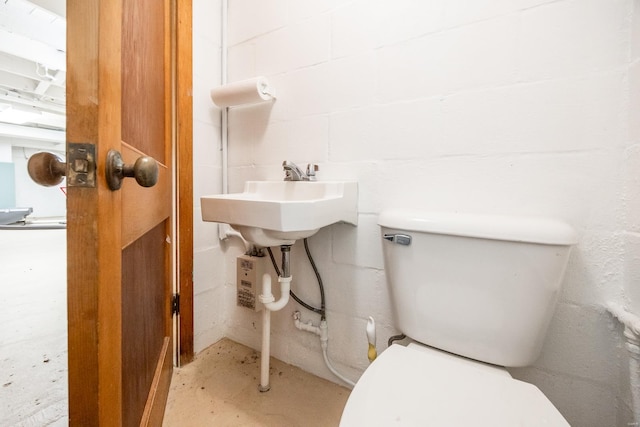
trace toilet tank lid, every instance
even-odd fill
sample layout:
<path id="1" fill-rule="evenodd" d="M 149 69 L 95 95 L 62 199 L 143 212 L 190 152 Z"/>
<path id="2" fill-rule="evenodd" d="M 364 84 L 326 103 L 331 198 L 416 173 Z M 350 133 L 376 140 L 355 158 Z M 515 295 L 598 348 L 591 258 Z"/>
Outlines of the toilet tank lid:
<path id="1" fill-rule="evenodd" d="M 574 228 L 562 220 L 544 217 L 533 217 L 447 212 L 440 212 L 405 210 L 386 210 L 379 214 L 378 224 L 384 227 L 410 231 L 423 232 L 510 241 L 557 245 L 575 245 L 578 241 L 578 235 Z"/>

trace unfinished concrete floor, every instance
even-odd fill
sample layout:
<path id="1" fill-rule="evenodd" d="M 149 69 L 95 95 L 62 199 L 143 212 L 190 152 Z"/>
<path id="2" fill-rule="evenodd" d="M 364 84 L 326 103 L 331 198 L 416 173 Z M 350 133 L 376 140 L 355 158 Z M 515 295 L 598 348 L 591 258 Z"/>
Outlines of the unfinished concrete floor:
<path id="1" fill-rule="evenodd" d="M 236 426 L 319 427 L 337 426 L 350 390 L 272 358 L 270 366 L 270 378 L 271 390 L 264 393 L 258 392 L 260 361 L 259 353 L 247 347 L 227 339 L 223 339 L 197 355 L 195 361 L 184 367 L 175 369 L 165 414 L 164 427 Z"/>
<path id="2" fill-rule="evenodd" d="M 37 427 L 62 427 L 68 425 L 67 341 L 66 300 L 66 229 L 54 230 L 0 230 L 0 283 L 3 295 L 3 307 L 0 311 L 0 426 Z M 164 425 L 169 427 L 210 426 L 337 426 L 349 390 L 272 359 L 272 391 L 265 393 L 258 393 L 259 354 L 253 350 L 229 340 L 223 340 L 198 355 L 192 364 L 175 370 Z"/>
<path id="3" fill-rule="evenodd" d="M 0 283 L 2 287 L 3 305 L 0 315 L 0 426 L 40 427 L 45 426 L 61 427 L 68 425 L 66 286 L 66 230 L 0 230 Z"/>

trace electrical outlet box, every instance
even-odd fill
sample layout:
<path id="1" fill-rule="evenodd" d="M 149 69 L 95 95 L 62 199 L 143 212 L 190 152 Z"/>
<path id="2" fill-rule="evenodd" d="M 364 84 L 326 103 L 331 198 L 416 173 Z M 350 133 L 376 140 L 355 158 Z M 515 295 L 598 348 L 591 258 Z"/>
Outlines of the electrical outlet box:
<path id="1" fill-rule="evenodd" d="M 237 305 L 243 307 L 256 311 L 260 311 L 262 307 L 258 297 L 261 291 L 262 282 L 262 278 L 265 271 L 265 257 L 246 255 L 242 255 L 237 258 Z"/>

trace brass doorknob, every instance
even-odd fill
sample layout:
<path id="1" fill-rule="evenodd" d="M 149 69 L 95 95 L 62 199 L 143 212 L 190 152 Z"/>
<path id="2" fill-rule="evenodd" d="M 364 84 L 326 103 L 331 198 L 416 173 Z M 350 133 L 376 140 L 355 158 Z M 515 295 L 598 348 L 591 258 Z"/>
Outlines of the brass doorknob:
<path id="1" fill-rule="evenodd" d="M 33 155 L 29 158 L 27 166 L 28 173 L 32 180 L 41 185 L 49 187 L 54 186 L 61 183 L 66 173 L 66 163 L 62 161 L 59 157 L 51 153 L 45 152 L 41 152 Z"/>
<path id="2" fill-rule="evenodd" d="M 157 161 L 151 157 L 145 156 L 139 157 L 133 165 L 128 165 L 123 162 L 121 155 L 117 150 L 110 150 L 107 155 L 107 159 L 105 167 L 106 177 L 109 188 L 114 191 L 120 189 L 123 179 L 127 177 L 134 177 L 136 181 L 140 186 L 147 187 L 152 187 L 158 182 L 159 169 Z"/>

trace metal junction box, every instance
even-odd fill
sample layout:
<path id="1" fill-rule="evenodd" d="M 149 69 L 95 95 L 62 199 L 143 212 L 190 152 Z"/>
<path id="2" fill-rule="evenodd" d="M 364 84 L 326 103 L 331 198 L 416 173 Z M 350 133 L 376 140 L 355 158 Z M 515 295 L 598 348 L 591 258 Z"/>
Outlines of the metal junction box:
<path id="1" fill-rule="evenodd" d="M 262 283 L 262 277 L 265 270 L 265 257 L 246 255 L 242 255 L 237 258 L 237 305 L 243 307 L 256 311 L 262 310 L 262 305 L 259 301 L 258 297 L 261 291 Z"/>

